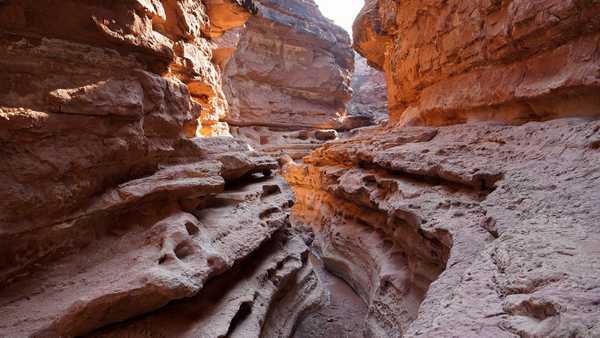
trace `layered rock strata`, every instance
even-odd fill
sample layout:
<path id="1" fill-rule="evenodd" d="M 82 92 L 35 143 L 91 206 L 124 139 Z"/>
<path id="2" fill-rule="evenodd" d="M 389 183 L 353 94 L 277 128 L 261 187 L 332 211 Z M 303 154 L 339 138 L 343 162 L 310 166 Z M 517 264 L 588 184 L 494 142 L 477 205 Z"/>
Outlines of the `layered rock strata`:
<path id="1" fill-rule="evenodd" d="M 388 85 L 390 118 L 402 125 L 443 125 L 472 121 L 491 120 L 519 122 L 569 116 L 598 116 L 600 109 L 600 55 L 597 50 L 600 39 L 600 4 L 596 1 L 565 1 L 561 0 L 531 1 L 520 0 L 502 1 L 416 1 L 402 2 L 383 0 L 368 0 L 354 25 L 354 43 L 357 51 L 367 58 L 371 64 L 385 71 Z"/>
<path id="2" fill-rule="evenodd" d="M 259 14 L 250 19 L 240 39 L 237 51 L 225 68 L 226 87 L 225 91 L 232 110 L 226 119 L 234 134 L 246 139 L 258 148 L 273 152 L 283 149 L 289 149 L 291 155 L 301 151 L 303 156 L 323 141 L 314 137 L 314 129 L 337 129 L 342 127 L 346 112 L 346 104 L 351 98 L 351 79 L 353 67 L 353 52 L 348 34 L 322 15 L 313 0 L 296 0 L 290 1 L 274 0 L 262 0 L 258 2 Z M 301 135 L 297 134 L 300 129 L 306 131 Z"/>
<path id="3" fill-rule="evenodd" d="M 600 324 L 595 315 L 600 310 L 598 242 L 598 194 L 600 183 L 598 160 L 600 136 L 599 67 L 600 8 L 597 2 L 561 1 L 528 1 L 446 2 L 368 0 L 354 25 L 354 46 L 373 66 L 385 71 L 391 124 L 385 127 L 362 128 L 350 139 L 331 142 L 308 155 L 302 164 L 288 163 L 284 173 L 298 197 L 293 211 L 297 223 L 313 226 L 316 246 L 327 268 L 346 280 L 369 305 L 364 327 L 365 337 L 592 337 L 600 335 Z M 573 115 L 590 118 L 557 119 Z"/>
<path id="4" fill-rule="evenodd" d="M 326 300 L 318 279 L 311 265 L 306 262 L 308 251 L 306 243 L 297 235 L 286 229 L 276 233 L 256 251 L 222 275 L 210 280 L 198 294 L 190 298 L 174 302 L 155 312 L 133 320 L 94 332 L 88 337 L 225 337 L 291 337 L 297 320 Z M 233 210 L 225 208 L 222 215 Z"/>
<path id="5" fill-rule="evenodd" d="M 197 130 L 217 125 L 224 105 L 218 64 L 228 57 L 224 31 L 243 24 L 256 8 L 251 1 L 29 1 L 0 1 L 0 159 L 0 337 L 73 337 L 90 333 L 108 335 L 123 328 L 100 328 L 123 321 L 136 328 L 132 318 L 151 313 L 159 319 L 162 308 L 187 310 L 197 304 L 206 315 L 170 323 L 171 334 L 190 328 L 206 337 L 241 331 L 251 336 L 286 336 L 292 331 L 295 319 L 320 302 L 322 290 L 307 259 L 309 238 L 289 230 L 289 207 L 294 203 L 287 184 L 270 173 L 279 166 L 272 158 L 249 150 L 249 145 L 231 138 L 192 139 Z M 230 283 L 230 298 L 223 296 L 221 304 L 209 309 L 203 305 L 213 300 L 215 284 Z M 150 331 L 162 332 L 164 322 L 157 320 L 133 336 L 148 336 Z M 207 318 L 219 318 L 213 325 L 205 325 Z M 248 277 L 245 281 L 236 280 L 238 272 Z"/>
<path id="6" fill-rule="evenodd" d="M 600 262 L 598 249 L 600 213 L 597 207 L 600 188 L 600 122 L 577 119 L 563 119 L 543 123 L 533 122 L 516 127 L 484 123 L 442 127 L 373 128 L 363 130 L 355 138 L 329 143 L 305 158 L 305 164 L 289 164 L 284 175 L 293 186 L 297 199 L 293 212 L 299 223 L 312 225 L 316 232 L 316 241 L 326 266 L 351 284 L 369 306 L 365 330 L 368 337 L 591 337 L 600 335 L 600 323 L 597 318 L 600 307 Z"/>
<path id="7" fill-rule="evenodd" d="M 381 71 L 369 66 L 367 60 L 358 54 L 355 54 L 355 69 L 353 75 L 352 85 L 353 93 L 352 99 L 348 105 L 348 113 L 347 117 L 344 121 L 344 129 L 349 130 L 355 129 L 361 127 L 384 123 L 388 120 L 387 103 L 387 90 L 385 74 Z"/>

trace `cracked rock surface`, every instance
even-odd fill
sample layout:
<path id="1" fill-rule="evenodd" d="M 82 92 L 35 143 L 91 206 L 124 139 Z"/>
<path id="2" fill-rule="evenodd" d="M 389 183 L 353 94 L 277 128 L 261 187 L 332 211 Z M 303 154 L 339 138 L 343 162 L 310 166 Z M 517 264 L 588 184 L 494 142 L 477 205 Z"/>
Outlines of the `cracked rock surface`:
<path id="1" fill-rule="evenodd" d="M 598 273 L 600 269 L 598 193 L 600 189 L 600 166 L 597 140 L 600 136 L 600 122 L 580 119 L 563 119 L 543 123 L 533 122 L 518 126 L 484 123 L 444 127 L 378 128 L 364 129 L 351 139 L 329 143 L 305 158 L 305 164 L 289 164 L 284 173 L 298 197 L 293 212 L 299 222 L 313 226 L 325 265 L 352 285 L 369 306 L 366 324 L 368 337 L 455 337 L 594 337 L 600 334 Z"/>
<path id="2" fill-rule="evenodd" d="M 354 47 L 372 65 L 385 71 L 387 81 L 390 119 L 405 125 L 445 125 L 475 121 L 523 122 L 573 116 L 597 116 L 600 105 L 599 89 L 600 81 L 600 55 L 597 50 L 600 39 L 600 1 L 539 0 L 471 1 L 452 0 L 448 1 L 420 0 L 402 2 L 387 0 L 367 0 L 354 25 Z"/>
<path id="3" fill-rule="evenodd" d="M 248 20 L 247 26 L 240 34 L 237 49 L 224 68 L 225 92 L 232 109 L 226 120 L 231 126 L 232 134 L 246 140 L 257 149 L 276 155 L 286 153 L 294 158 L 301 158 L 326 141 L 338 137 L 334 130 L 343 128 L 347 113 L 347 104 L 352 96 L 352 74 L 354 67 L 353 53 L 349 34 L 321 14 L 317 5 L 313 0 L 259 0 L 258 5 L 259 13 Z M 334 135 L 318 135 L 326 133 Z"/>
<path id="4" fill-rule="evenodd" d="M 322 303 L 323 290 L 307 257 L 310 235 L 290 230 L 289 210 L 293 203 L 291 191 L 281 177 L 273 175 L 279 164 L 271 157 L 251 150 L 246 143 L 229 137 L 195 138 L 196 133 L 218 135 L 226 108 L 218 62 L 226 55 L 225 31 L 242 25 L 257 10 L 254 1 L 154 1 L 9 1 L 0 1 L 0 160 L 0 337 L 31 337 L 120 336 L 185 335 L 215 337 L 226 335 L 269 337 L 290 335 L 298 318 Z M 164 312 L 180 314 L 179 320 L 160 321 Z M 140 325 L 145 317 L 154 319 Z"/>

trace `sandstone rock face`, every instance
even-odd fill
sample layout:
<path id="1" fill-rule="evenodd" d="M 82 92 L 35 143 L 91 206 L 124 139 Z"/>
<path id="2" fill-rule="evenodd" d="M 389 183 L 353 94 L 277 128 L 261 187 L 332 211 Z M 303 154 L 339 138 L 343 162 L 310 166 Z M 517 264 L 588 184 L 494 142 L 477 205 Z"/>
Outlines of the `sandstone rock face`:
<path id="1" fill-rule="evenodd" d="M 369 307 L 359 337 L 600 337 L 599 305 L 600 270 L 598 226 L 600 213 L 595 206 L 599 199 L 600 77 L 600 4 L 596 1 L 413 1 L 367 0 L 354 26 L 354 47 L 374 66 L 385 71 L 392 125 L 360 129 L 350 139 L 333 141 L 313 151 L 301 164 L 288 161 L 284 174 L 296 194 L 295 223 L 311 226 L 315 232 L 315 247 L 326 268 L 347 281 Z M 325 330 L 313 325 L 319 318 L 302 325 L 312 328 L 311 336 L 324 336 Z M 589 118 L 557 119 L 572 116 Z"/>
<path id="2" fill-rule="evenodd" d="M 600 302 L 599 202 L 600 180 L 600 122 L 580 119 L 561 119 L 548 122 L 533 122 L 518 126 L 478 123 L 445 127 L 365 128 L 356 137 L 330 143 L 313 152 L 302 164 L 289 163 L 284 173 L 296 193 L 294 215 L 299 223 L 312 225 L 316 232 L 316 244 L 326 267 L 348 281 L 369 306 L 365 328 L 366 337 L 595 337 L 600 335 Z"/>
<path id="3" fill-rule="evenodd" d="M 355 68 L 352 81 L 353 95 L 352 99 L 348 105 L 348 115 L 344 122 L 344 129 L 349 130 L 360 127 L 383 123 L 388 119 L 387 104 L 387 89 L 385 75 L 382 71 L 376 69 L 368 65 L 367 60 L 358 54 L 355 54 Z"/>
<path id="4" fill-rule="evenodd" d="M 294 202 L 285 181 L 270 174 L 279 166 L 274 159 L 249 150 L 248 144 L 229 138 L 193 139 L 197 127 L 215 130 L 226 108 L 218 63 L 226 60 L 228 47 L 223 31 L 243 24 L 256 8 L 252 1 L 145 1 L 8 0 L 0 4 L 0 159 L 0 337 L 70 337 L 84 335 L 147 337 L 153 331 L 165 336 L 186 335 L 210 337 L 238 334 L 245 337 L 290 335 L 296 318 L 322 301 L 322 289 L 306 256 L 310 238 L 289 229 L 289 208 Z M 165 325 L 161 313 L 175 308 L 198 314 Z M 144 314 L 154 319 L 148 324 L 141 320 L 127 321 Z M 125 320 L 121 327 L 105 327 Z M 243 283 L 237 283 L 240 275 L 248 276 Z M 224 295 L 216 302 L 216 289 Z"/>
<path id="5" fill-rule="evenodd" d="M 353 52 L 348 34 L 323 16 L 313 0 L 262 0 L 258 2 L 259 14 L 249 20 L 239 42 L 238 49 L 225 68 L 226 92 L 231 111 L 226 120 L 233 128 L 233 133 L 246 139 L 257 147 L 272 152 L 284 149 L 296 158 L 306 154 L 322 141 L 315 139 L 309 131 L 316 129 L 336 129 L 342 127 L 346 112 L 346 104 L 352 97 L 351 81 L 353 66 Z M 307 140 L 297 136 L 297 130 L 309 130 Z"/>
<path id="6" fill-rule="evenodd" d="M 339 127 L 346 112 L 346 103 L 351 99 L 351 78 L 353 67 L 353 55 L 348 34 L 323 16 L 313 0 L 260 0 L 259 5 L 259 14 L 250 19 L 238 45 L 238 49 L 226 67 L 227 93 L 231 106 L 231 111 L 226 120 L 233 126 L 257 126 L 280 127 L 297 130 L 302 127 L 309 128 L 332 128 Z"/>
<path id="7" fill-rule="evenodd" d="M 354 42 L 356 49 L 374 65 L 385 70 L 388 85 L 390 118 L 402 125 L 443 125 L 481 120 L 494 120 L 520 122 L 570 116 L 598 116 L 600 112 L 600 55 L 597 50 L 600 39 L 600 3 L 596 1 L 573 1 L 553 0 L 533 1 L 521 0 L 499 1 L 432 1 L 426 0 L 402 2 L 387 0 L 368 0 L 355 24 Z"/>

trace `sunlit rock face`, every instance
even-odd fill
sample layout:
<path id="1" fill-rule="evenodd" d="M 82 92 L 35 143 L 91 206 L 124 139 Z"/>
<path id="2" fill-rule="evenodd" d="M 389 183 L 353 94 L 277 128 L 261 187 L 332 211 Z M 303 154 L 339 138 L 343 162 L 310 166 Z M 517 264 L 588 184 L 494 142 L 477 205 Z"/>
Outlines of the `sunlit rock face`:
<path id="1" fill-rule="evenodd" d="M 240 39 L 237 51 L 225 67 L 226 93 L 231 111 L 226 119 L 236 134 L 246 138 L 257 146 L 275 152 L 287 146 L 293 155 L 296 149 L 304 155 L 317 144 L 323 143 L 308 132 L 307 140 L 291 131 L 341 128 L 346 114 L 346 104 L 351 98 L 351 78 L 354 65 L 350 39 L 347 32 L 335 25 L 321 14 L 314 1 L 296 0 L 289 1 L 277 0 L 260 0 L 258 6 L 259 14 L 250 19 Z"/>
<path id="2" fill-rule="evenodd" d="M 368 0 L 355 25 L 354 43 L 357 50 L 374 65 L 385 71 L 389 88 L 389 107 L 391 119 L 403 125 L 443 125 L 481 120 L 494 120 L 516 122 L 571 116 L 598 116 L 600 112 L 600 56 L 597 51 L 600 35 L 600 4 L 596 1 L 569 1 L 557 0 L 531 1 L 522 0 L 500 1 L 412 1 Z"/>
<path id="3" fill-rule="evenodd" d="M 151 335 L 219 337 L 226 334 L 250 337 L 285 335 L 292 331 L 295 318 L 321 301 L 320 285 L 307 259 L 309 237 L 289 229 L 289 210 L 293 200 L 286 183 L 270 173 L 279 166 L 272 158 L 249 150 L 248 144 L 229 138 L 193 138 L 200 118 L 202 134 L 211 134 L 226 109 L 218 64 L 226 59 L 230 47 L 223 31 L 243 24 L 257 9 L 251 1 L 87 1 L 0 1 L 0 159 L 0 337 L 70 337 L 83 335 L 147 337 Z M 166 305 L 170 311 L 193 312 L 197 317 L 188 316 L 167 326 L 159 319 L 141 325 L 131 319 L 143 315 L 159 318 Z M 238 285 L 240 275 L 248 278 Z M 106 326 L 121 321 L 120 327 Z"/>
<path id="4" fill-rule="evenodd" d="M 355 54 L 355 68 L 352 82 L 353 96 L 348 105 L 348 115 L 344 122 L 344 128 L 348 130 L 360 127 L 383 123 L 388 119 L 387 104 L 387 99 L 385 74 L 380 70 L 374 68 L 368 65 L 367 60 L 358 54 Z"/>

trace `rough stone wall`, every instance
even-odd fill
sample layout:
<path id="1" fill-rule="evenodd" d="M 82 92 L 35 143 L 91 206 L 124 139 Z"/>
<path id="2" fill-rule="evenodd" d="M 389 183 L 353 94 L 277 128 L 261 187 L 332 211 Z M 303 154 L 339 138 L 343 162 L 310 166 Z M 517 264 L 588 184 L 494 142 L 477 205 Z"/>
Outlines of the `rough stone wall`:
<path id="1" fill-rule="evenodd" d="M 315 244 L 327 268 L 348 281 L 370 307 L 365 322 L 365 337 L 591 337 L 600 336 L 599 301 L 600 262 L 598 254 L 600 212 L 597 206 L 600 189 L 600 100 L 600 1 L 526 0 L 491 1 L 367 0 L 354 26 L 354 47 L 374 66 L 386 71 L 391 125 L 359 129 L 352 138 L 330 142 L 312 152 L 302 164 L 289 162 L 283 172 L 297 196 L 293 214 L 297 223 L 311 225 L 315 231 Z"/>
<path id="2" fill-rule="evenodd" d="M 256 147 L 273 153 L 286 152 L 294 157 L 301 157 L 323 142 L 313 131 L 320 129 L 337 129 L 342 127 L 346 116 L 346 105 L 351 98 L 351 78 L 354 65 L 350 39 L 347 33 L 322 15 L 313 0 L 261 0 L 258 4 L 259 14 L 250 19 L 240 38 L 237 51 L 225 67 L 225 90 L 230 106 L 230 113 L 225 120 L 232 126 L 232 133 L 247 140 Z"/>
<path id="3" fill-rule="evenodd" d="M 342 119 L 346 114 L 346 103 L 351 99 L 351 78 L 353 67 L 353 55 L 348 34 L 322 15 L 313 0 L 299 0 L 287 1 L 277 0 L 261 0 L 258 5 L 259 14 L 249 20 L 240 42 L 236 53 L 226 67 L 225 75 L 228 80 L 227 90 L 232 112 L 226 119 L 231 125 L 242 126 L 260 126 L 279 127 L 296 130 L 302 128 L 335 128 L 341 126 Z"/>
<path id="4" fill-rule="evenodd" d="M 387 104 L 387 89 L 385 75 L 382 71 L 376 69 L 368 65 L 367 60 L 358 54 L 355 54 L 355 68 L 352 83 L 353 94 L 352 99 L 348 105 L 348 115 L 344 123 L 345 129 L 349 130 L 359 127 L 382 123 L 388 119 Z"/>
<path id="5" fill-rule="evenodd" d="M 600 310 L 599 210 L 600 172 L 600 122 L 581 119 L 560 119 L 547 122 L 533 122 L 518 126 L 479 123 L 442 127 L 381 127 L 364 129 L 355 137 L 331 142 L 315 151 L 300 164 L 288 163 L 284 175 L 296 193 L 294 216 L 298 223 L 312 225 L 315 231 L 315 243 L 327 268 L 343 278 L 357 291 L 369 306 L 364 337 L 592 337 L 600 335 L 600 322 L 597 315 Z"/>
<path id="6" fill-rule="evenodd" d="M 356 49 L 374 65 L 385 70 L 389 89 L 389 107 L 391 119 L 402 124 L 443 125 L 478 120 L 525 121 L 547 119 L 566 116 L 597 116 L 600 112 L 600 55 L 597 50 L 600 39 L 600 3 L 596 1 L 559 0 L 461 1 L 442 1 L 418 0 L 401 2 L 390 0 L 368 0 L 355 24 L 354 42 Z"/>
<path id="7" fill-rule="evenodd" d="M 217 337 L 243 329 L 244 337 L 271 336 L 271 330 L 286 335 L 293 329 L 293 319 L 321 301 L 319 283 L 306 259 L 309 239 L 287 229 L 292 196 L 284 181 L 269 174 L 278 165 L 273 159 L 248 150 L 248 145 L 230 138 L 194 139 L 198 122 L 214 131 L 223 114 L 224 106 L 218 62 L 223 62 L 230 47 L 224 40 L 223 31 L 243 24 L 257 8 L 251 1 L 213 0 L 116 1 L 42 0 L 9 0 L 0 2 L 0 235 L 0 337 L 68 337 L 84 335 L 118 321 L 132 328 L 110 327 L 97 334 L 119 336 L 143 335 L 129 319 L 158 310 L 167 305 L 200 314 L 198 318 L 186 317 L 187 322 L 170 322 L 167 328 L 159 319 L 143 326 L 146 335 L 188 334 Z M 219 291 L 228 293 L 215 308 L 205 307 L 206 302 L 215 304 L 209 280 L 220 277 Z M 239 284 L 238 273 L 248 277 L 245 283 Z M 242 262 L 252 256 L 252 267 Z M 174 301 L 190 297 L 189 303 Z M 285 291 L 304 290 L 287 295 Z"/>

